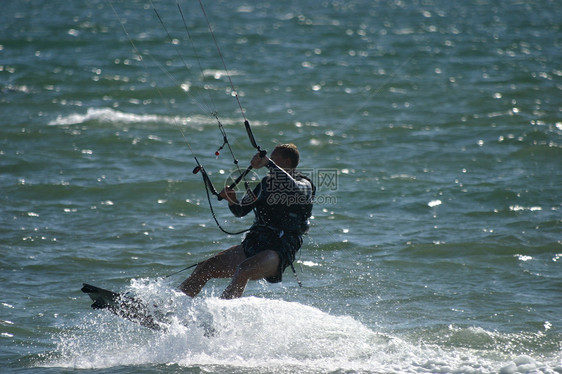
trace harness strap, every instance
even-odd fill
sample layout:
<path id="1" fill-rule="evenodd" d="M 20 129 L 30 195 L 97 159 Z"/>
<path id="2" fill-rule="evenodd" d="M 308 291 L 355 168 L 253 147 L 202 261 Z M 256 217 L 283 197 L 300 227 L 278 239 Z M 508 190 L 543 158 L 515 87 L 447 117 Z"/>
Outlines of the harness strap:
<path id="1" fill-rule="evenodd" d="M 302 283 L 299 278 L 296 271 L 294 266 L 292 261 L 290 264 L 290 265 L 297 282 L 299 286 L 299 287 L 303 288 Z"/>

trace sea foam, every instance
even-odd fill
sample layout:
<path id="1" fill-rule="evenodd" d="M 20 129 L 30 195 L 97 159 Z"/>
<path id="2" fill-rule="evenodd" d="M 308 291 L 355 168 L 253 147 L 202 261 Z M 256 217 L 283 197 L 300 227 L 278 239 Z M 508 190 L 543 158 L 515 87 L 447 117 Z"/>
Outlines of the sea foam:
<path id="1" fill-rule="evenodd" d="M 162 284 L 162 282 L 133 281 L 127 292 L 134 292 L 137 296 L 157 304 L 163 313 L 172 313 L 164 331 L 153 331 L 104 311 L 88 311 L 75 326 L 71 326 L 56 337 L 57 347 L 39 366 L 92 369 L 144 365 L 176 365 L 193 368 L 208 368 L 214 371 L 228 372 L 325 373 L 341 371 L 378 373 L 398 372 L 469 373 L 494 372 L 510 373 L 534 371 L 551 372 L 542 364 L 523 356 L 502 362 L 488 358 L 489 352 L 480 352 L 476 349 L 447 349 L 434 344 L 407 341 L 397 336 L 373 330 L 350 316 L 329 314 L 319 309 L 296 302 L 250 297 L 227 301 L 212 297 L 200 297 L 192 299 Z"/>

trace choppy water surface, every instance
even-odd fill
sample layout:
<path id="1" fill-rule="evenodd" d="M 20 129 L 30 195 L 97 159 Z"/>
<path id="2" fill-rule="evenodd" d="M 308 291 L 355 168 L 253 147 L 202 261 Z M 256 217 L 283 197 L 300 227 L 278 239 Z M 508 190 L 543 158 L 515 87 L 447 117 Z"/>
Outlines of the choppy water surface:
<path id="1" fill-rule="evenodd" d="M 6 1 L 0 16 L 0 268 L 0 358 L 7 372 L 54 372 L 88 368 L 100 373 L 186 372 L 249 373 L 418 373 L 561 372 L 562 276 L 561 214 L 562 156 L 560 5 L 557 1 L 261 1 L 205 1 L 206 11 L 230 73 L 226 73 L 198 1 L 179 1 L 185 26 L 175 1 Z M 243 169 L 254 153 L 242 124 L 243 118 L 229 82 L 229 74 L 259 144 L 270 151 L 278 142 L 295 142 L 301 150 L 301 166 L 316 179 L 318 194 L 310 233 L 299 256 L 297 270 L 304 287 L 300 289 L 289 270 L 281 284 L 251 283 L 243 300 L 219 301 L 225 281 L 211 282 L 201 297 L 191 300 L 173 290 L 189 272 L 162 278 L 242 240 L 219 232 L 212 218 L 200 176 L 191 174 L 197 155 L 219 188 L 236 169 L 227 150 L 214 154 L 224 140 L 211 113 L 217 113 Z M 89 307 L 89 299 L 79 291 L 82 281 L 135 294 L 160 305 L 175 316 L 167 331 L 154 332 Z M 220 223 L 233 231 L 249 227 L 252 218 L 234 219 L 223 204 L 212 200 Z"/>

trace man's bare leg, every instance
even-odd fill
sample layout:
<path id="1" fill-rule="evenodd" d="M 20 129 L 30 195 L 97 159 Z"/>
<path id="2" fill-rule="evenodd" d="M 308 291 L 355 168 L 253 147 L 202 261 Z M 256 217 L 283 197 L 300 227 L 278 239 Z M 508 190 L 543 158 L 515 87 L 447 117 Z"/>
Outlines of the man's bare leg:
<path id="1" fill-rule="evenodd" d="M 240 263 L 235 270 L 231 282 L 222 294 L 221 298 L 226 299 L 231 299 L 241 297 L 249 280 L 256 280 L 268 277 L 274 276 L 277 272 L 280 261 L 278 253 L 271 250 L 267 250 L 258 253 Z"/>
<path id="2" fill-rule="evenodd" d="M 236 245 L 200 263 L 192 273 L 179 287 L 180 290 L 190 297 L 195 297 L 209 280 L 215 278 L 229 278 L 234 276 L 237 268 L 246 258 L 241 245 Z"/>

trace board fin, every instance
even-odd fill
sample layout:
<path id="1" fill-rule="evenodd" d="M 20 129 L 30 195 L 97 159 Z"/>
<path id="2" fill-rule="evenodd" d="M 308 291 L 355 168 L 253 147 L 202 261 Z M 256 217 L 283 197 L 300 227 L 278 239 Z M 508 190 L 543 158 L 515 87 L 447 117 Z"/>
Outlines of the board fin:
<path id="1" fill-rule="evenodd" d="M 145 327 L 155 330 L 162 330 L 162 324 L 158 322 L 164 322 L 158 314 L 154 314 L 142 300 L 126 294 L 125 295 L 84 283 L 81 291 L 87 294 L 92 299 L 93 303 L 91 306 L 94 309 L 107 309 L 118 316 L 139 324 Z"/>

